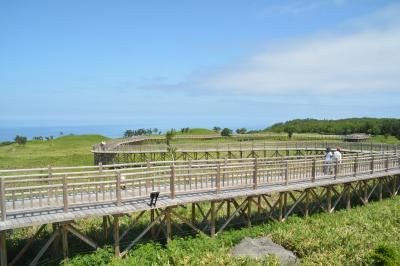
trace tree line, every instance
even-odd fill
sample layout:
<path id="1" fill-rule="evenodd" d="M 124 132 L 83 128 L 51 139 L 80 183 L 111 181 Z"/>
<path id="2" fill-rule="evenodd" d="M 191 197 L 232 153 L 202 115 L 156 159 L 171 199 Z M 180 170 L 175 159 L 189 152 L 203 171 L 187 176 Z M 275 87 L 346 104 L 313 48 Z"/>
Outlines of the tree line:
<path id="1" fill-rule="evenodd" d="M 291 133 L 309 133 L 332 134 L 337 134 L 342 135 L 346 134 L 361 133 L 376 135 L 395 136 L 400 139 L 400 119 L 388 118 L 351 118 L 347 119 L 329 120 L 307 119 L 298 119 L 292 120 L 282 123 L 277 123 L 265 129 L 264 131 L 276 132 L 278 133 L 282 132 Z"/>

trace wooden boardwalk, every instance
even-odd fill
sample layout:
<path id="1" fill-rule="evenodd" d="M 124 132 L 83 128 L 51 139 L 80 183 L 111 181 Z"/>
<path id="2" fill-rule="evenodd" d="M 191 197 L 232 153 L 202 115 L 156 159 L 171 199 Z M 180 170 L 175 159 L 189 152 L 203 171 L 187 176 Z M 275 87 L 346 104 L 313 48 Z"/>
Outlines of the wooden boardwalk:
<path id="1" fill-rule="evenodd" d="M 284 220 L 300 202 L 307 201 L 310 195 L 322 204 L 322 196 L 315 193 L 315 188 L 324 188 L 327 207 L 321 207 L 331 212 L 344 196 L 352 190 L 358 195 L 359 188 L 365 193 L 360 197 L 364 203 L 376 192 L 381 199 L 385 185 L 392 196 L 399 192 L 400 156 L 397 152 L 397 145 L 378 151 L 349 149 L 341 162 L 326 163 L 321 155 L 279 157 L 205 160 L 189 161 L 163 161 L 110 165 L 99 165 L 95 166 L 0 170 L 0 239 L 1 265 L 7 265 L 5 231 L 37 225 L 54 224 L 58 226 L 49 241 L 32 261 L 32 265 L 36 264 L 55 238 L 62 235 L 64 255 L 68 255 L 67 233 L 74 234 L 93 247 L 98 246 L 70 223 L 75 220 L 96 217 L 113 217 L 114 239 L 116 255 L 125 255 L 128 250 L 158 223 L 166 222 L 167 239 L 172 238 L 170 219 L 172 214 L 197 231 L 202 231 L 193 220 L 189 221 L 174 211 L 177 206 L 192 204 L 193 212 L 199 202 L 210 202 L 211 206 L 204 220 L 210 222 L 210 236 L 216 235 L 215 216 L 222 204 L 234 204 L 234 212 L 229 214 L 226 222 L 218 231 L 222 231 L 236 215 L 241 215 L 250 220 L 251 204 L 258 197 L 258 208 L 267 208 L 270 217 L 278 212 L 277 220 Z M 151 224 L 121 253 L 118 216 L 133 213 L 142 213 L 151 212 Z M 160 194 L 156 207 L 149 207 L 149 193 L 157 190 Z M 279 199 L 274 204 L 264 196 L 279 193 Z M 10 264 L 14 264 L 27 249 L 24 249 Z M 286 203 L 289 196 L 293 199 L 293 204 L 290 208 Z M 268 208 L 259 203 L 263 196 Z M 337 190 L 335 186 L 343 186 L 343 190 Z M 237 199 L 245 199 L 240 205 Z M 301 193 L 296 197 L 297 192 Z"/>

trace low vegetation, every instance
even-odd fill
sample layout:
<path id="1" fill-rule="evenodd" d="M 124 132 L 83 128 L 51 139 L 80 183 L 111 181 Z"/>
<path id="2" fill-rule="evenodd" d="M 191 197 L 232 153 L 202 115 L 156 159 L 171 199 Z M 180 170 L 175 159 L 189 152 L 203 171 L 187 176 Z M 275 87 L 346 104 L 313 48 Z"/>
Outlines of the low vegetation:
<path id="1" fill-rule="evenodd" d="M 143 243 L 130 252 L 126 258 L 120 259 L 113 258 L 113 252 L 112 248 L 106 248 L 88 255 L 77 256 L 64 265 L 195 265 L 277 265 L 275 258 L 268 258 L 258 261 L 243 258 L 239 259 L 229 256 L 229 250 L 247 236 L 252 237 L 269 236 L 276 242 L 293 251 L 300 257 L 302 265 L 396 265 L 400 263 L 397 252 L 400 242 L 400 215 L 399 211 L 400 197 L 396 197 L 379 202 L 371 203 L 364 207 L 357 207 L 350 210 L 344 210 L 331 214 L 318 214 L 303 218 L 293 216 L 283 223 L 276 222 L 258 225 L 248 228 L 232 229 L 223 233 L 214 239 L 201 235 L 194 237 L 177 237 L 165 246 L 157 242 L 151 242 Z"/>
<path id="2" fill-rule="evenodd" d="M 277 123 L 265 129 L 264 131 L 275 132 L 281 132 L 310 133 L 308 132 L 327 134 L 341 134 L 364 133 L 374 135 L 395 136 L 400 139 L 400 119 L 380 118 L 348 118 L 350 119 L 328 120 L 306 119 L 299 119 L 288 121 L 284 123 Z"/>
<path id="3" fill-rule="evenodd" d="M 93 156 L 91 153 L 91 149 L 93 145 L 109 139 L 100 135 L 81 135 L 79 136 L 63 136 L 58 138 L 46 140 L 37 140 L 27 141 L 23 146 L 16 143 L 12 143 L 0 146 L 0 168 L 20 168 L 47 167 L 49 164 L 54 165 L 62 166 L 85 165 L 93 165 Z"/>

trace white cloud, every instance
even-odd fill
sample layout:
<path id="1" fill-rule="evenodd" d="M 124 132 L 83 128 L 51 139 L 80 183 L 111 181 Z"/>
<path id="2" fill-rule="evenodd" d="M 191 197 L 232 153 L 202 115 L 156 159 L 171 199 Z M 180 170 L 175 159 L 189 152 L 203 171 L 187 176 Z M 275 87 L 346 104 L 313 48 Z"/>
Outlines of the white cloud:
<path id="1" fill-rule="evenodd" d="M 233 63 L 217 69 L 211 69 L 206 72 L 194 74 L 185 81 L 178 84 L 153 84 L 143 89 L 158 89 L 167 91 L 176 90 L 185 90 L 189 93 L 201 94 L 208 93 L 228 95 L 233 93 L 244 94 L 251 94 L 286 95 L 290 93 L 316 95 L 330 93 L 343 93 L 374 92 L 393 91 L 400 92 L 400 5 L 392 5 L 367 16 L 354 19 L 349 23 L 338 27 L 342 34 L 327 32 L 304 39 L 290 40 L 262 53 L 256 54 L 239 62 Z"/>

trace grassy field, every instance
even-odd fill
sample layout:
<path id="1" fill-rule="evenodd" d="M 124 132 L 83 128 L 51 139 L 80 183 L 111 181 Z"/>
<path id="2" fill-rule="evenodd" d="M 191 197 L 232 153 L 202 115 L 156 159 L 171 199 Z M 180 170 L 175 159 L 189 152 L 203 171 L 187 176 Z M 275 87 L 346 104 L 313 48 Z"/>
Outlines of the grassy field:
<path id="1" fill-rule="evenodd" d="M 371 256 L 373 250 L 381 244 L 385 244 L 398 250 L 400 246 L 400 197 L 396 197 L 379 202 L 372 203 L 364 207 L 357 207 L 350 210 L 345 210 L 330 214 L 316 214 L 307 218 L 291 217 L 284 223 L 269 223 L 254 226 L 250 228 L 234 229 L 225 232 L 214 239 L 201 235 L 194 237 L 178 237 L 166 245 L 155 242 L 145 243 L 132 250 L 126 258 L 122 259 L 113 258 L 113 252 L 111 248 L 105 248 L 91 254 L 76 257 L 64 264 L 69 265 L 202 265 L 276 265 L 276 258 L 266 258 L 262 260 L 253 260 L 242 258 L 234 258 L 229 255 L 229 250 L 242 239 L 247 236 L 252 237 L 269 236 L 276 242 L 293 251 L 301 258 L 302 265 L 368 265 L 372 263 Z"/>
<path id="2" fill-rule="evenodd" d="M 67 166 L 80 165 L 93 165 L 93 157 L 91 153 L 91 146 L 109 138 L 99 135 L 80 135 L 78 136 L 66 136 L 57 138 L 53 140 L 45 141 L 36 140 L 34 141 L 28 141 L 25 146 L 19 146 L 15 143 L 13 144 L 0 146 L 0 168 L 21 168 L 46 167 L 49 165 Z"/>

